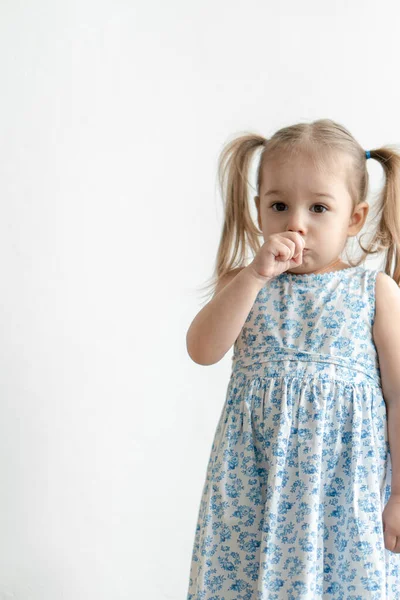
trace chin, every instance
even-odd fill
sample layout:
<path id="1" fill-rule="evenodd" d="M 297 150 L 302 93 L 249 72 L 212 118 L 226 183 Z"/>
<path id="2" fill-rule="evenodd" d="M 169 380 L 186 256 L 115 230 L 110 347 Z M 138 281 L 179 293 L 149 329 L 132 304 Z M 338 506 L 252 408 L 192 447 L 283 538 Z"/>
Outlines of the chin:
<path id="1" fill-rule="evenodd" d="M 291 270 L 295 270 L 307 268 L 306 267 L 305 263 L 304 258 L 302 263 L 303 264 L 301 264 L 296 267 L 292 267 Z"/>
<path id="2" fill-rule="evenodd" d="M 307 267 L 304 263 L 304 259 L 302 264 L 297 266 L 298 267 L 293 267 L 287 271 L 289 272 L 293 272 L 297 273 L 302 272 L 303 269 L 305 272 L 309 272 L 310 267 Z"/>

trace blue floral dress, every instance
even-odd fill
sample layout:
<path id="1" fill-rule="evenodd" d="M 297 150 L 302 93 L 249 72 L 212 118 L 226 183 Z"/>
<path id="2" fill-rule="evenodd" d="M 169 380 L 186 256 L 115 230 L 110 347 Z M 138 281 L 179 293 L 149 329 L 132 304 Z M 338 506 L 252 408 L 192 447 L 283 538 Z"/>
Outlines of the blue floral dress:
<path id="1" fill-rule="evenodd" d="M 382 391 L 378 356 L 372 333 L 375 313 L 375 282 L 378 271 L 359 266 L 320 274 L 298 274 L 285 272 L 267 282 L 259 292 L 234 346 L 232 369 L 225 400 L 215 434 L 200 503 L 190 568 L 188 600 L 400 600 L 400 554 L 387 550 L 384 545 L 382 513 L 390 495 L 391 469 L 386 406 Z"/>

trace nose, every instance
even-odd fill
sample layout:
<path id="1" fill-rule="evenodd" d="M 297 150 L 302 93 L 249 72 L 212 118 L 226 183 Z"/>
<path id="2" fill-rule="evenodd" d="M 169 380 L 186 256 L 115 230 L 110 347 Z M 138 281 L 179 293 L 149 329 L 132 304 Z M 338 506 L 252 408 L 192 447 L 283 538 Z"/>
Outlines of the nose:
<path id="1" fill-rule="evenodd" d="M 303 227 L 299 226 L 300 227 L 289 227 L 288 226 L 287 231 L 293 231 L 299 233 L 304 239 L 305 237 L 305 231 Z"/>
<path id="2" fill-rule="evenodd" d="M 293 231 L 298 232 L 301 236 L 305 237 L 306 231 L 304 220 L 304 216 L 301 216 L 299 211 L 292 213 L 288 219 L 287 226 L 287 231 Z"/>

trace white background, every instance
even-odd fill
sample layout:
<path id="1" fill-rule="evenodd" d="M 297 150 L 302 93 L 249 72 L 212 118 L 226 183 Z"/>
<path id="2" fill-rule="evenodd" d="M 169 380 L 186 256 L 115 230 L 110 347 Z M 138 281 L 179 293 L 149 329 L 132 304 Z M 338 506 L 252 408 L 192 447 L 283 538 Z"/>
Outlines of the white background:
<path id="1" fill-rule="evenodd" d="M 191 1 L 0 0 L 1 209 L 0 228 L 1 293 L 0 434 L 0 600 L 186 600 L 197 513 L 213 436 L 225 397 L 231 362 L 231 351 L 216 365 L 201 368 L 187 356 L 185 338 L 189 324 L 203 305 L 199 289 L 211 275 L 222 225 L 222 208 L 216 181 L 217 158 L 228 139 L 247 130 L 270 137 L 280 126 L 329 117 L 345 125 L 365 149 L 400 143 L 398 64 L 398 2 L 327 2 Z M 382 168 L 371 159 L 368 165 L 372 185 L 381 188 Z"/>

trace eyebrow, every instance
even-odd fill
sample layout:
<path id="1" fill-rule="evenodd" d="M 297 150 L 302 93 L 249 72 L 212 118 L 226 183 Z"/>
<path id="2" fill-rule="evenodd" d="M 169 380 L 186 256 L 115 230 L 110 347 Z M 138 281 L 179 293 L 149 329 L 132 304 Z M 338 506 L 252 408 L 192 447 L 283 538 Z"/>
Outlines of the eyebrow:
<path id="1" fill-rule="evenodd" d="M 329 198 L 334 201 L 335 201 L 335 197 L 330 194 L 326 193 L 313 192 L 309 192 L 313 195 L 317 197 L 325 197 Z M 284 192 L 280 190 L 268 190 L 264 195 L 264 196 L 275 195 L 285 195 L 285 192 Z"/>

